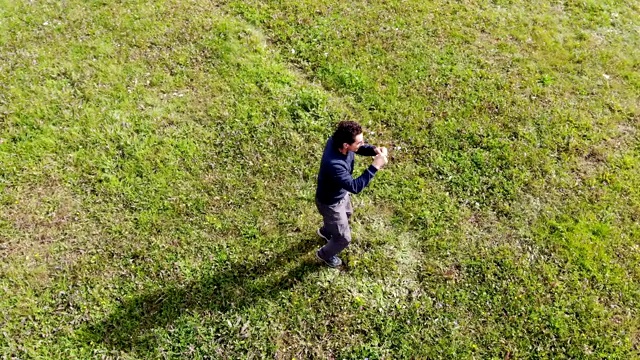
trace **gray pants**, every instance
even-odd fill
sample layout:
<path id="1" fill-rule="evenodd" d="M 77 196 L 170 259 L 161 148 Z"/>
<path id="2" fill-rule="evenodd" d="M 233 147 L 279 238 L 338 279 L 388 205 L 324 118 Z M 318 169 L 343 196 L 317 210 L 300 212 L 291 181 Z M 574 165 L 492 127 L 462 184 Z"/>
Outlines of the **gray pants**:
<path id="1" fill-rule="evenodd" d="M 351 232 L 349 224 L 349 220 L 353 212 L 353 208 L 350 199 L 350 194 L 348 193 L 342 200 L 335 204 L 330 205 L 322 204 L 316 200 L 316 205 L 323 218 L 323 226 L 321 229 L 322 234 L 330 235 L 330 238 L 326 245 L 319 250 L 319 255 L 324 259 L 328 259 L 339 253 L 351 243 Z"/>

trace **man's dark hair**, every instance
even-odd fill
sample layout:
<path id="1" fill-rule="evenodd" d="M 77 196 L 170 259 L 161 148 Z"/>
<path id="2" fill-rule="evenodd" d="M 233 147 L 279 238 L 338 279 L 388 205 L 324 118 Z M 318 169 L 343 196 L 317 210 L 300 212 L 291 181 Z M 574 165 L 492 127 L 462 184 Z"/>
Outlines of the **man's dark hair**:
<path id="1" fill-rule="evenodd" d="M 356 140 L 356 136 L 362 133 L 362 129 L 361 125 L 354 121 L 341 121 L 338 125 L 335 131 L 332 136 L 333 141 L 335 146 L 340 149 L 344 143 L 353 144 Z"/>

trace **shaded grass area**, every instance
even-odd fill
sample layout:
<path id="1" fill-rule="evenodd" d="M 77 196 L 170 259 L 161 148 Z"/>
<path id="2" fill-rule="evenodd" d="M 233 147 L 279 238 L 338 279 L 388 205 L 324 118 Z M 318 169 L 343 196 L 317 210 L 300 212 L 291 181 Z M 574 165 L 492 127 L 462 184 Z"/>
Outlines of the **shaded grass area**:
<path id="1" fill-rule="evenodd" d="M 296 2 L 137 1 L 114 4 L 99 2 L 0 2 L 0 303 L 2 307 L 0 345 L 4 357 L 39 358 L 275 357 L 280 358 L 631 358 L 639 352 L 640 226 L 638 122 L 639 118 L 638 7 L 634 3 L 414 2 Z M 312 234 L 320 220 L 313 205 L 314 181 L 322 146 L 334 123 L 342 119 L 355 119 L 366 125 L 365 140 L 391 148 L 392 161 L 365 192 L 355 198 L 355 241 L 344 256 L 348 266 L 339 272 L 313 264 L 312 250 L 321 245 Z"/>
<path id="2" fill-rule="evenodd" d="M 157 348 L 154 337 L 144 334 L 156 328 L 163 328 L 175 322 L 184 314 L 196 314 L 204 310 L 213 314 L 226 312 L 231 309 L 240 312 L 262 300 L 278 297 L 280 292 L 287 291 L 295 284 L 303 279 L 306 273 L 319 270 L 317 264 L 309 259 L 300 261 L 309 250 L 318 245 L 316 242 L 306 239 L 290 247 L 273 257 L 254 265 L 242 262 L 220 272 L 201 276 L 198 282 L 177 284 L 173 287 L 163 286 L 162 290 L 125 300 L 107 319 L 81 330 L 87 343 L 98 343 L 102 342 L 122 350 L 141 349 L 152 351 Z M 243 323 L 238 335 L 242 338 L 248 338 L 250 321 Z M 273 276 L 272 272 L 279 272 L 295 260 L 294 267 L 281 276 Z"/>

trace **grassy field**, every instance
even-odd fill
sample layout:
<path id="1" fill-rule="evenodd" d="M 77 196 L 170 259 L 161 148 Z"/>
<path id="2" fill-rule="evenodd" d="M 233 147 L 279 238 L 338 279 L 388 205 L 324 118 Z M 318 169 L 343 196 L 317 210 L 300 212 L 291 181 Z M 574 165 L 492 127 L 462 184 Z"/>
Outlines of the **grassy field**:
<path id="1" fill-rule="evenodd" d="M 0 0 L 0 359 L 209 358 L 343 359 L 414 358 L 475 359 L 627 359 L 640 358 L 640 5 L 634 1 L 444 1 L 208 0 L 52 1 Z M 339 270 L 321 267 L 312 254 L 322 243 L 314 233 L 321 220 L 314 206 L 315 178 L 323 145 L 337 121 L 353 119 L 365 125 L 365 141 L 390 148 L 391 162 L 354 201 L 354 243 L 342 256 L 347 265 Z M 356 172 L 369 165 L 370 158 L 359 158 Z"/>

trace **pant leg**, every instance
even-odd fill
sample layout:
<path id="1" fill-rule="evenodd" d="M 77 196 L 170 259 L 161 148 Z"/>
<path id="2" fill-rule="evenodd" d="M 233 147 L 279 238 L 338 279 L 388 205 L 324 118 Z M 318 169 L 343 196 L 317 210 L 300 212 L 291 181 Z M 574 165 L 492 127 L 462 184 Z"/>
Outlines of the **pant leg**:
<path id="1" fill-rule="evenodd" d="M 349 221 L 353 213 L 353 208 L 349 193 L 347 193 L 345 197 L 346 197 L 346 204 L 345 209 L 347 217 L 347 218 Z M 323 223 L 323 228 L 322 226 L 321 231 L 323 234 L 327 234 L 329 232 L 325 228 Z"/>
<path id="2" fill-rule="evenodd" d="M 348 221 L 347 209 L 350 207 L 350 199 L 346 197 L 336 204 L 328 205 L 316 202 L 317 207 L 320 213 L 323 217 L 324 226 L 323 227 L 325 233 L 330 235 L 330 238 L 326 245 L 320 249 L 319 254 L 323 259 L 328 259 L 339 253 L 351 243 L 351 232 Z"/>

